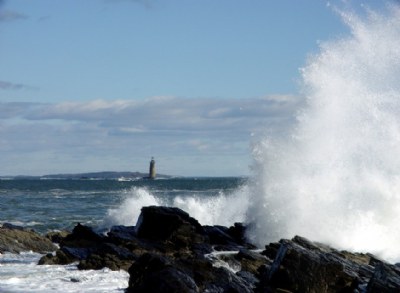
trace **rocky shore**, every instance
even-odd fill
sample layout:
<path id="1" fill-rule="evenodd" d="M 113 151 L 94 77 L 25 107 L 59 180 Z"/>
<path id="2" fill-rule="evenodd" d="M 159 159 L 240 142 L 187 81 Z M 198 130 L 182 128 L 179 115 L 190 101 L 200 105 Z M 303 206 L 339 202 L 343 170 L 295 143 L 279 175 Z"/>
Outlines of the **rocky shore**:
<path id="1" fill-rule="evenodd" d="M 58 249 L 51 240 L 36 233 L 32 230 L 17 226 L 8 223 L 4 223 L 0 228 L 0 254 L 5 252 L 18 253 L 25 251 L 32 251 L 40 253 L 44 253 Z"/>
<path id="2" fill-rule="evenodd" d="M 5 223 L 0 229 L 0 253 L 7 251 L 16 253 L 28 250 L 46 253 L 38 264 L 66 264 L 78 261 L 78 269 L 99 269 L 107 267 L 113 270 L 127 270 L 130 276 L 127 292 L 284 292 L 314 293 L 333 292 L 370 292 L 389 293 L 400 292 L 400 267 L 381 260 L 373 255 L 340 251 L 325 245 L 297 236 L 290 240 L 284 239 L 276 243 L 267 244 L 264 249 L 258 249 L 245 239 L 245 225 L 236 222 L 232 227 L 214 226 L 203 226 L 185 212 L 177 208 L 151 206 L 142 208 L 142 212 L 135 227 L 115 226 L 106 234 L 97 233 L 90 227 L 78 224 L 70 233 L 53 233 L 42 237 L 33 231 Z M 59 249 L 51 242 L 57 242 Z"/>

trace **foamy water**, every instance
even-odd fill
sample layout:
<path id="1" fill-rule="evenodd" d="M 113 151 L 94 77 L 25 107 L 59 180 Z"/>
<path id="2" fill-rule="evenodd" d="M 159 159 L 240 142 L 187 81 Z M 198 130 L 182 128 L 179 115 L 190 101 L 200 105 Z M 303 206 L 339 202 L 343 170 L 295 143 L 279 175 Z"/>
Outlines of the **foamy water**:
<path id="1" fill-rule="evenodd" d="M 400 221 L 400 7 L 394 4 L 384 12 L 367 11 L 365 18 L 351 13 L 341 13 L 342 19 L 350 27 L 351 35 L 322 44 L 319 53 L 310 58 L 302 73 L 306 106 L 298 112 L 296 126 L 283 139 L 265 138 L 254 149 L 256 175 L 253 182 L 248 220 L 253 226 L 250 236 L 260 244 L 285 237 L 290 238 L 297 234 L 334 245 L 339 248 L 376 253 L 387 259 L 400 261 L 400 231 L 397 226 Z"/>
<path id="2" fill-rule="evenodd" d="M 179 195 L 168 198 L 155 196 L 152 192 L 145 188 L 133 188 L 126 192 L 121 204 L 116 208 L 110 209 L 104 222 L 104 226 L 121 225 L 131 226 L 135 225 L 140 213 L 141 207 L 153 205 L 158 206 L 170 206 L 177 207 L 187 212 L 193 217 L 198 220 L 201 225 L 221 225 L 230 226 L 237 222 L 244 222 L 246 218 L 246 214 L 249 203 L 249 194 L 247 185 L 243 185 L 233 191 L 227 192 L 219 191 L 211 196 L 207 196 L 203 194 L 184 195 Z"/>
<path id="3" fill-rule="evenodd" d="M 349 13 L 341 13 L 350 30 L 350 35 L 321 44 L 320 52 L 311 58 L 302 71 L 305 107 L 299 110 L 296 126 L 280 138 L 267 137 L 254 147 L 254 176 L 248 184 L 232 190 L 223 188 L 204 187 L 205 181 L 200 182 L 201 190 L 193 187 L 197 181 L 180 182 L 172 180 L 163 182 L 151 181 L 131 183 L 74 181 L 60 187 L 64 182 L 41 182 L 32 187 L 32 181 L 14 183 L 25 184 L 23 188 L 12 186 L 0 194 L 4 203 L 0 222 L 30 223 L 36 229 L 53 229 L 78 221 L 86 224 L 101 223 L 107 227 L 116 224 L 135 225 L 142 206 L 153 205 L 179 206 L 202 224 L 216 224 L 229 226 L 236 222 L 246 221 L 251 224 L 250 238 L 262 246 L 269 242 L 300 235 L 345 249 L 376 253 L 387 260 L 400 261 L 400 232 L 397 228 L 400 218 L 400 7 L 391 5 L 385 13 L 368 12 L 365 18 Z M 127 272 L 113 272 L 106 269 L 98 271 L 78 271 L 75 265 L 63 266 L 36 266 L 39 254 L 25 253 L 20 255 L 0 254 L 0 292 L 121 292 L 127 287 L 128 277 Z M 54 189 L 68 190 L 67 194 L 58 192 L 53 197 Z M 70 184 L 77 184 L 72 191 Z"/>
<path id="4" fill-rule="evenodd" d="M 236 221 L 244 220 L 243 205 L 248 194 L 245 189 L 238 187 L 243 184 L 244 180 L 237 178 L 175 178 L 166 180 L 142 180 L 127 182 L 121 182 L 114 180 L 15 180 L 1 181 L 0 192 L 0 200 L 2 207 L 0 214 L 0 223 L 8 222 L 32 228 L 42 233 L 53 230 L 72 229 L 77 222 L 95 227 L 108 229 L 113 225 L 135 225 L 143 206 L 156 205 L 178 206 L 190 213 L 191 216 L 198 217 L 202 223 L 217 223 L 231 225 Z M 36 264 L 42 255 L 28 252 L 20 254 L 0 254 L 0 292 L 123 292 L 128 285 L 129 276 L 125 271 L 115 272 L 108 269 L 84 271 L 79 271 L 75 264 L 64 266 L 40 266 Z"/>
<path id="5" fill-rule="evenodd" d="M 128 282 L 129 276 L 127 272 L 121 271 L 111 271 L 106 268 L 102 270 L 93 270 L 79 271 L 74 264 L 65 266 L 49 265 L 38 266 L 37 263 L 41 255 L 29 252 L 18 254 L 7 254 L 0 255 L 0 292 L 17 292 L 22 293 L 35 292 L 39 293 L 56 292 L 76 293 L 81 292 L 95 293 L 108 292 L 123 292 L 128 286 Z"/>

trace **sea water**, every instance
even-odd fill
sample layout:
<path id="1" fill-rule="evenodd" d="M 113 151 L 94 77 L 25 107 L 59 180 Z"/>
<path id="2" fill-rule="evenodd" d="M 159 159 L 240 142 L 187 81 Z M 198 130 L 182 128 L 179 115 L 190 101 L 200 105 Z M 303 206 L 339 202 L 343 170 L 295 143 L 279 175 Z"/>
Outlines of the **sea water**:
<path id="1" fill-rule="evenodd" d="M 313 240 L 324 242 L 343 249 L 374 253 L 388 260 L 400 261 L 400 231 L 398 227 L 400 220 L 400 6 L 391 2 L 384 7 L 383 0 L 380 11 L 374 11 L 367 7 L 360 13 L 337 11 L 349 29 L 349 33 L 333 40 L 321 43 L 319 52 L 311 57 L 302 71 L 302 93 L 304 97 L 304 105 L 297 113 L 297 122 L 288 133 L 279 138 L 268 137 L 260 141 L 254 148 L 255 174 L 251 189 L 251 206 L 248 215 L 248 222 L 252 223 L 251 238 L 259 244 L 284 238 L 290 238 L 297 234 Z"/>
<path id="2" fill-rule="evenodd" d="M 378 12 L 367 9 L 361 14 L 338 11 L 351 33 L 321 44 L 320 52 L 310 57 L 302 71 L 304 106 L 298 111 L 296 124 L 280 137 L 266 137 L 253 147 L 254 172 L 247 183 L 238 178 L 145 180 L 134 182 L 70 180 L 20 180 L 0 181 L 0 222 L 8 222 L 31 227 L 40 232 L 70 228 L 77 222 L 104 228 L 115 224 L 134 225 L 143 205 L 168 205 L 180 207 L 204 224 L 230 225 L 235 222 L 245 221 L 251 227 L 247 237 L 261 245 L 297 234 L 341 248 L 375 253 L 387 260 L 400 261 L 400 231 L 397 226 L 400 221 L 400 6 L 393 4 Z M 78 272 L 75 266 L 36 266 L 39 255 L 28 252 L 19 255 L 5 254 L 0 256 L 0 292 L 120 292 L 127 286 L 128 276 L 126 272 L 112 272 L 108 270 Z"/>
<path id="3" fill-rule="evenodd" d="M 115 180 L 0 180 L 0 223 L 6 222 L 30 228 L 42 234 L 56 230 L 71 230 L 78 222 L 104 231 L 114 225 L 135 225 L 142 206 L 155 205 L 178 206 L 200 221 L 201 224 L 212 224 L 231 225 L 235 222 L 244 221 L 248 195 L 245 178 L 173 178 L 156 180 L 141 180 L 122 182 Z M 78 271 L 76 264 L 64 266 L 36 265 L 42 255 L 36 253 L 25 252 L 20 254 L 3 253 L 0 257 L 0 292 L 122 292 L 128 285 L 129 274 L 123 271 L 116 272 L 108 269 L 98 270 Z"/>

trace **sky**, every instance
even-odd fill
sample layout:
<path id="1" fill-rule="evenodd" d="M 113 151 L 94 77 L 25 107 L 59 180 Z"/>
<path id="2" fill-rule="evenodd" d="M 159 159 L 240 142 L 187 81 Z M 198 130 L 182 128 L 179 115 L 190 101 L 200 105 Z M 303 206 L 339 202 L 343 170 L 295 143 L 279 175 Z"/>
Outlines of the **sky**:
<path id="1" fill-rule="evenodd" d="M 335 10 L 350 5 L 357 10 L 363 3 L 379 5 L 380 1 L 267 0 L 36 0 L 0 0 L 0 175 L 35 175 L 105 171 L 134 171 L 147 172 L 150 159 L 154 156 L 158 173 L 185 176 L 246 176 L 251 172 L 252 158 L 252 146 L 265 136 L 279 135 L 293 123 L 295 114 L 302 102 L 301 68 L 306 65 L 308 57 L 318 53 L 320 43 L 346 35 L 348 31 Z"/>

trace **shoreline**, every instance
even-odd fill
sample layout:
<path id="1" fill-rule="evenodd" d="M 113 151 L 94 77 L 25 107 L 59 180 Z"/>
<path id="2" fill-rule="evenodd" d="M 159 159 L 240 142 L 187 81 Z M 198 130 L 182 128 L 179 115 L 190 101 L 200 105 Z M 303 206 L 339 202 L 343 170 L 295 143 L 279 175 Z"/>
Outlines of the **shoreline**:
<path id="1" fill-rule="evenodd" d="M 43 256 L 38 264 L 69 264 L 77 262 L 80 270 L 100 270 L 106 267 L 115 271 L 124 270 L 129 273 L 129 285 L 126 292 L 203 292 L 207 290 L 211 292 L 275 292 L 282 290 L 289 292 L 352 292 L 357 289 L 363 292 L 394 292 L 400 289 L 400 267 L 386 262 L 369 253 L 354 253 L 343 251 L 297 236 L 290 240 L 283 239 L 275 243 L 266 244 L 264 249 L 259 250 L 245 238 L 246 227 L 239 222 L 230 227 L 201 225 L 187 213 L 177 208 L 155 206 L 143 207 L 137 226 L 113 226 L 106 235 L 96 233 L 91 227 L 78 224 L 71 233 L 47 235 L 48 238 L 36 235 L 21 227 L 10 225 L 0 228 L 0 237 L 4 237 L 6 230 L 14 235 L 29 234 L 27 243 L 31 244 L 42 241 L 58 242 L 59 248 Z"/>

